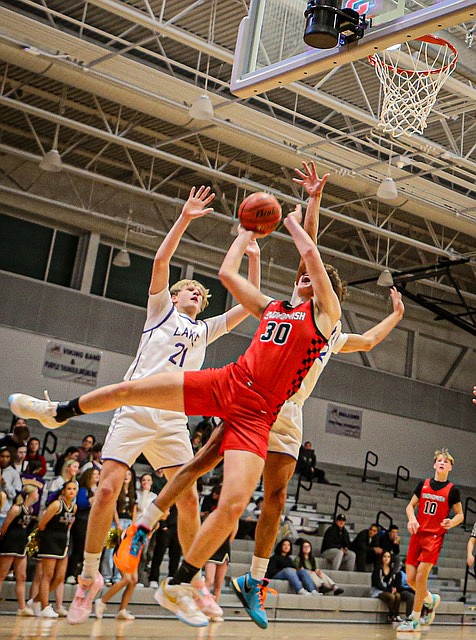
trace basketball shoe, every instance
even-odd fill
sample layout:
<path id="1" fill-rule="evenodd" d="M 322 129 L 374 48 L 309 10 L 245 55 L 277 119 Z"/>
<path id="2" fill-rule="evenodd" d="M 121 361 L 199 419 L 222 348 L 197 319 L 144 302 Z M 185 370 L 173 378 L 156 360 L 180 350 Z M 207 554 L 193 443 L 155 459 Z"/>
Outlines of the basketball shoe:
<path id="1" fill-rule="evenodd" d="M 174 585 L 170 584 L 170 577 L 161 582 L 159 589 L 155 593 L 154 597 L 160 605 L 174 613 L 178 619 L 187 624 L 194 627 L 203 627 L 209 624 L 208 618 L 198 607 L 195 601 L 194 596 L 195 589 L 189 584 L 185 583 Z"/>
<path id="2" fill-rule="evenodd" d="M 435 609 L 439 606 L 441 599 L 438 594 L 432 594 L 432 605 L 425 604 L 427 610 L 425 615 L 422 616 L 420 620 L 422 625 L 428 626 L 432 624 L 434 620 L 436 613 Z"/>
<path id="3" fill-rule="evenodd" d="M 412 618 L 408 618 L 408 619 L 403 621 L 397 628 L 397 632 L 417 632 L 421 630 L 420 620 L 413 620 Z"/>
<path id="4" fill-rule="evenodd" d="M 194 599 L 197 606 L 200 610 L 203 613 L 212 621 L 223 621 L 223 611 L 217 603 L 215 598 L 209 591 L 205 584 L 205 580 L 202 578 L 195 580 L 191 583 L 194 589 Z"/>
<path id="5" fill-rule="evenodd" d="M 25 394 L 17 393 L 9 395 L 9 404 L 12 412 L 17 416 L 26 419 L 36 419 L 45 427 L 49 429 L 57 429 L 68 421 L 59 422 L 55 419 L 58 402 L 51 402 L 47 391 L 44 391 L 45 401 Z"/>
<path id="6" fill-rule="evenodd" d="M 91 612 L 94 601 L 99 591 L 103 588 L 104 582 L 102 575 L 98 572 L 94 579 L 87 580 L 79 576 L 78 579 L 78 585 L 76 589 L 75 595 L 69 609 L 67 619 L 70 624 L 79 624 L 87 620 Z"/>
<path id="7" fill-rule="evenodd" d="M 142 553 L 149 534 L 150 530 L 142 525 L 132 524 L 126 529 L 122 540 L 114 556 L 114 562 L 116 566 L 120 571 L 131 574 L 135 573 L 138 569 Z"/>
<path id="8" fill-rule="evenodd" d="M 250 572 L 232 580 L 232 587 L 238 597 L 244 606 L 246 611 L 251 618 L 260 628 L 265 629 L 268 627 L 268 618 L 264 606 L 266 599 L 268 593 L 277 594 L 275 590 L 268 587 L 269 580 L 265 579 L 261 581 L 253 579 Z"/>

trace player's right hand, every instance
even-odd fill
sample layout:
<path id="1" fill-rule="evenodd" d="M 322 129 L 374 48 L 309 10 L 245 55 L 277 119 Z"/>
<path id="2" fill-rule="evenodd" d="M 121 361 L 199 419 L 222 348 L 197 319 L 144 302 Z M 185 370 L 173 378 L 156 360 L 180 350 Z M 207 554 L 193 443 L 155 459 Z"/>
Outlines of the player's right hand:
<path id="1" fill-rule="evenodd" d="M 420 526 L 418 521 L 415 518 L 414 520 L 408 521 L 407 528 L 410 534 L 416 534 Z"/>

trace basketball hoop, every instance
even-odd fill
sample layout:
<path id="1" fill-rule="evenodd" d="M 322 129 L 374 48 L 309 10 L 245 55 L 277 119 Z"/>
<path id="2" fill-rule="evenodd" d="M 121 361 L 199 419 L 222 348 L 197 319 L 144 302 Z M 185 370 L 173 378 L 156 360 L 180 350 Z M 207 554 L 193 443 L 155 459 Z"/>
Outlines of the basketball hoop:
<path id="1" fill-rule="evenodd" d="M 387 49 L 368 57 L 369 62 L 375 69 L 383 88 L 383 100 L 379 127 L 396 138 L 404 133 L 422 133 L 427 125 L 427 118 L 436 101 L 437 96 L 440 89 L 454 69 L 458 58 L 458 52 L 454 46 L 442 38 L 432 35 L 428 35 L 414 39 L 420 43 L 419 49 L 414 51 L 406 41 L 396 50 Z"/>

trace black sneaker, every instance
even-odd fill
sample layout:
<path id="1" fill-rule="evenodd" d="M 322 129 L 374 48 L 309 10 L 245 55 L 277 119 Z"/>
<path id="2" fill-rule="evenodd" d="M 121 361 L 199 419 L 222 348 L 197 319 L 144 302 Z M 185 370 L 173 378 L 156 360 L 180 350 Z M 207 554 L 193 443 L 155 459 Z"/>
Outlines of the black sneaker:
<path id="1" fill-rule="evenodd" d="M 333 594 L 337 596 L 340 595 L 344 593 L 344 589 L 343 589 L 340 587 L 335 587 L 333 590 Z"/>

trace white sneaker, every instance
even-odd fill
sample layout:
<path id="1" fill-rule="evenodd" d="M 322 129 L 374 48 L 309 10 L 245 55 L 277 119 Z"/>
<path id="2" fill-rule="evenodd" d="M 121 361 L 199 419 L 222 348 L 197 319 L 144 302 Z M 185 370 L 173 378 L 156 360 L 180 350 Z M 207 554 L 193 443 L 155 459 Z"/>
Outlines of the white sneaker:
<path id="1" fill-rule="evenodd" d="M 160 586 L 159 585 L 157 581 L 150 581 L 149 584 L 149 588 L 156 589 Z"/>
<path id="2" fill-rule="evenodd" d="M 41 613 L 41 603 L 31 599 L 27 601 L 27 606 L 32 608 L 33 612 L 36 617 L 40 617 Z"/>
<path id="3" fill-rule="evenodd" d="M 205 584 L 205 581 L 202 577 L 201 579 L 193 581 L 192 586 L 194 590 L 194 599 L 197 606 L 204 615 L 213 620 L 217 618 L 222 618 L 223 614 L 223 611 L 217 603 L 215 598 L 209 591 Z"/>
<path id="4" fill-rule="evenodd" d="M 63 606 L 59 606 L 61 607 L 56 607 L 56 613 L 57 613 L 59 617 L 67 617 L 68 613 L 67 609 Z"/>
<path id="5" fill-rule="evenodd" d="M 70 575 L 72 576 L 68 576 L 66 580 L 66 584 L 73 585 L 74 585 L 78 582 L 77 581 L 75 577 L 76 576 Z"/>
<path id="6" fill-rule="evenodd" d="M 103 602 L 102 598 L 97 598 L 94 603 L 94 605 L 95 615 L 97 619 L 102 619 L 103 617 L 104 612 L 107 606 L 106 603 Z"/>
<path id="7" fill-rule="evenodd" d="M 45 618 L 58 618 L 59 616 L 53 609 L 51 605 L 47 605 L 44 609 L 41 610 L 40 617 Z"/>
<path id="8" fill-rule="evenodd" d="M 191 626 L 198 627 L 206 627 L 209 623 L 208 617 L 197 607 L 194 598 L 194 589 L 190 584 L 184 583 L 177 585 L 169 585 L 170 577 L 161 582 L 161 584 L 154 597 L 161 606 L 173 612 L 178 619 Z"/>
<path id="9" fill-rule="evenodd" d="M 136 589 L 139 589 L 144 588 L 145 585 L 143 583 L 139 582 L 136 585 Z"/>
<path id="10" fill-rule="evenodd" d="M 24 608 L 20 609 L 17 610 L 16 614 L 17 616 L 26 617 L 33 617 L 36 615 L 31 607 L 25 606 Z"/>
<path id="11" fill-rule="evenodd" d="M 47 391 L 45 391 L 45 401 L 25 394 L 12 394 L 9 398 L 9 404 L 11 409 L 14 414 L 25 419 L 36 419 L 45 427 L 51 429 L 55 429 L 65 424 L 68 421 L 60 422 L 56 421 L 54 417 L 56 413 L 58 403 L 50 401 Z"/>
<path id="12" fill-rule="evenodd" d="M 116 619 L 121 620 L 126 620 L 130 621 L 135 620 L 135 616 L 125 609 L 121 609 L 116 615 Z"/>

